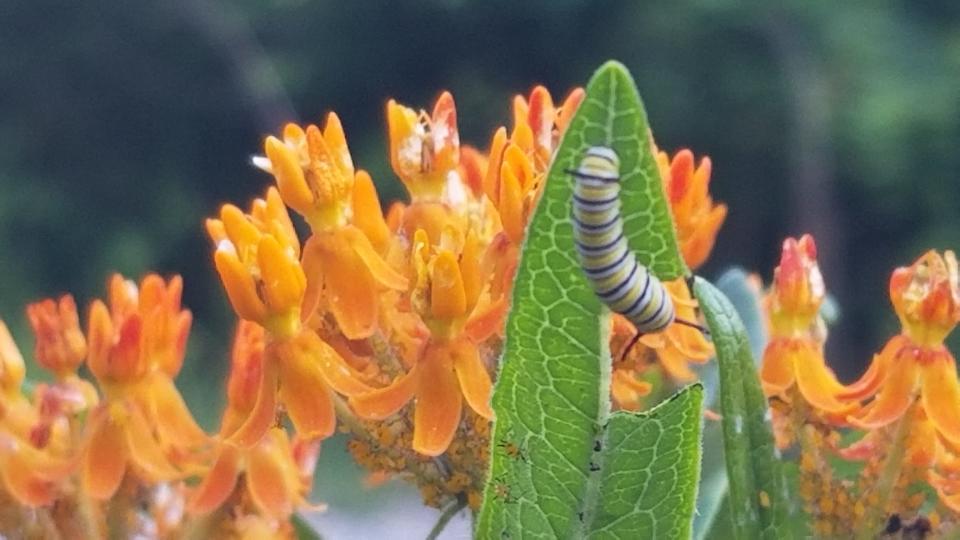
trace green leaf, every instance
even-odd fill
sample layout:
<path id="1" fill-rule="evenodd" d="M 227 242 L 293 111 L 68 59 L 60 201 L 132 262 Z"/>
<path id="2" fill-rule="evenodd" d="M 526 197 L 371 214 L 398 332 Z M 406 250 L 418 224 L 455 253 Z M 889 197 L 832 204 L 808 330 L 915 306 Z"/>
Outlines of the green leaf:
<path id="1" fill-rule="evenodd" d="M 588 84 L 585 97 L 558 149 L 542 198 L 531 222 L 515 281 L 513 303 L 507 326 L 504 353 L 492 402 L 497 417 L 492 438 L 491 470 L 476 528 L 479 538 L 514 537 L 566 537 L 585 533 L 579 515 L 592 516 L 590 505 L 599 491 L 590 463 L 594 456 L 594 445 L 609 435 L 603 431 L 609 419 L 609 387 L 610 369 L 608 312 L 585 281 L 576 257 L 570 218 L 573 182 L 566 170 L 575 167 L 590 146 L 612 146 L 620 158 L 629 243 L 641 260 L 666 279 L 682 275 L 685 270 L 676 242 L 659 174 L 650 151 L 649 126 L 632 78 L 622 65 L 610 61 L 597 71 Z M 674 426 L 678 430 L 691 433 L 690 426 Z M 682 516 L 685 508 L 670 508 Z M 519 448 L 519 454 L 504 449 Z"/>
<path id="2" fill-rule="evenodd" d="M 592 513 L 584 513 L 585 527 L 589 538 L 689 538 L 691 534 L 692 515 L 700 466 L 700 439 L 703 392 L 702 385 L 696 384 L 684 389 L 668 400 L 647 412 L 638 414 L 618 412 L 611 416 L 602 445 L 604 453 L 600 469 L 598 502 Z"/>
<path id="3" fill-rule="evenodd" d="M 788 538 L 792 535 L 787 523 L 789 507 L 786 485 L 775 449 L 765 398 L 762 392 L 745 328 L 732 304 L 723 294 L 707 281 L 697 277 L 694 287 L 694 293 L 706 318 L 717 353 L 720 376 L 720 397 L 725 456 L 728 476 L 731 517 L 736 538 L 744 539 L 769 538 Z"/>
<path id="4" fill-rule="evenodd" d="M 694 519 L 694 538 L 701 539 L 714 537 L 714 525 L 722 509 L 722 504 L 726 499 L 729 485 L 723 451 L 724 438 L 721 423 L 708 421 L 704 427 L 702 472 L 697 502 L 697 513 Z M 758 295 L 749 285 L 746 272 L 739 268 L 731 268 L 723 273 L 716 281 L 717 288 L 727 296 L 745 324 L 752 354 L 755 359 L 759 359 L 767 341 L 766 331 Z M 705 387 L 707 408 L 717 408 L 718 389 L 719 383 L 718 363 L 714 361 L 706 364 L 697 371 Z"/>

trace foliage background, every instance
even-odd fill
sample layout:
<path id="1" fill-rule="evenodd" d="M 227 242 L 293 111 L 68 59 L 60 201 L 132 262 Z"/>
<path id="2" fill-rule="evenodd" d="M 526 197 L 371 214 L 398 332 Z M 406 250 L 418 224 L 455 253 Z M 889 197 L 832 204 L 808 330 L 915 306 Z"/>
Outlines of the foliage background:
<path id="1" fill-rule="evenodd" d="M 768 281 L 783 236 L 814 232 L 827 285 L 842 308 L 842 318 L 832 329 L 827 355 L 845 380 L 854 376 L 897 325 L 885 294 L 889 272 L 929 247 L 960 248 L 960 4 L 947 0 L 885 0 L 753 2 L 720 1 L 468 1 L 446 0 L 345 2 L 172 0 L 167 2 L 7 0 L 0 5 L 0 312 L 27 350 L 31 345 L 22 310 L 24 302 L 70 290 L 82 305 L 103 292 L 107 273 L 118 270 L 135 277 L 149 270 L 185 275 L 185 302 L 196 314 L 188 362 L 179 383 L 207 427 L 214 429 L 232 317 L 214 271 L 202 221 L 227 200 L 243 204 L 262 191 L 269 178 L 248 165 L 266 133 L 276 133 L 285 120 L 316 121 L 331 108 L 341 115 L 357 165 L 371 171 L 386 201 L 402 194 L 387 162 L 384 104 L 389 96 L 411 105 L 428 106 L 441 89 L 451 89 L 457 101 L 462 140 L 486 148 L 494 127 L 510 121 L 510 98 L 541 81 L 557 96 L 584 82 L 602 61 L 615 57 L 629 66 L 641 90 L 658 143 L 670 151 L 686 145 L 714 160 L 713 193 L 732 208 L 712 259 L 702 273 L 709 277 L 734 263 L 759 272 Z M 359 502 L 363 496 L 339 487 L 356 477 L 337 473 L 319 487 L 329 502 Z M 343 454 L 334 443 L 323 458 L 343 463 Z"/>

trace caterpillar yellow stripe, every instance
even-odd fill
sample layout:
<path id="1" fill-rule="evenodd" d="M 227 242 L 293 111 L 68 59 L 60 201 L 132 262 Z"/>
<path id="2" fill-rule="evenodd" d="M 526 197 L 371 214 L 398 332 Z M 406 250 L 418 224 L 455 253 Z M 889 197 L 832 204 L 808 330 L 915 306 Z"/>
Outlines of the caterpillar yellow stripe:
<path id="1" fill-rule="evenodd" d="M 620 163 L 616 152 L 609 147 L 595 146 L 588 149 L 577 169 L 569 171 L 575 179 L 573 202 L 574 237 L 581 266 L 594 292 L 613 311 L 623 315 L 635 325 L 639 335 L 661 332 L 675 320 L 674 304 L 661 281 L 637 261 L 635 254 L 629 248 L 623 230 L 623 223 L 620 212 Z"/>

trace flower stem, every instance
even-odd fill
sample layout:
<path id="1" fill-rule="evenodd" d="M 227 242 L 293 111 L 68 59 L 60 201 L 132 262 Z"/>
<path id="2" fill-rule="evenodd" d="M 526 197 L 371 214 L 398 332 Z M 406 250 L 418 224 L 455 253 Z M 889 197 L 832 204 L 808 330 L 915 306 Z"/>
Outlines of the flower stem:
<path id="1" fill-rule="evenodd" d="M 459 497 L 454 500 L 440 516 L 437 522 L 426 537 L 426 540 L 436 540 L 452 518 L 458 513 L 466 507 L 466 497 Z"/>
<path id="2" fill-rule="evenodd" d="M 868 504 L 862 527 L 859 527 L 858 540 L 869 540 L 876 537 L 883 526 L 883 521 L 886 516 L 886 509 L 895 486 L 900 476 L 907 447 L 906 443 L 911 429 L 915 405 L 911 405 L 895 425 L 893 439 L 886 455 L 882 469 L 873 490 L 877 498 L 876 504 Z"/>

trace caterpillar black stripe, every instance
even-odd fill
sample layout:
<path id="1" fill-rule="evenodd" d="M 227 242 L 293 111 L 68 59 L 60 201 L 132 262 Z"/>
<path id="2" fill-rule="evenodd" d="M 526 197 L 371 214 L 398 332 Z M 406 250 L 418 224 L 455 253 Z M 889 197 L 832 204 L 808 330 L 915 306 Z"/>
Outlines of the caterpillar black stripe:
<path id="1" fill-rule="evenodd" d="M 675 309 L 671 298 L 661 281 L 637 261 L 635 254 L 629 250 L 620 213 L 620 163 L 616 152 L 610 148 L 595 146 L 589 148 L 577 169 L 569 171 L 575 179 L 573 202 L 574 237 L 581 266 L 594 292 L 611 310 L 624 316 L 636 326 L 638 334 L 624 352 L 624 357 L 639 336 L 662 331 L 675 321 Z M 703 329 L 698 325 L 685 321 L 676 322 Z"/>

